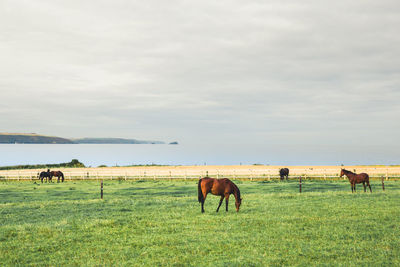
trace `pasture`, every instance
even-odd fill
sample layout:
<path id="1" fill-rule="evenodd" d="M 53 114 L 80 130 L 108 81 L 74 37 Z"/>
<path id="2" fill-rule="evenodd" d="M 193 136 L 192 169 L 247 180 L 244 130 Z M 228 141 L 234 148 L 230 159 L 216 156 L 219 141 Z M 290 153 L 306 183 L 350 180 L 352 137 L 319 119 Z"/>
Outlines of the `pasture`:
<path id="1" fill-rule="evenodd" d="M 208 195 L 204 215 L 200 211 L 200 205 L 197 201 L 197 181 L 141 180 L 130 181 L 106 180 L 104 184 L 104 200 L 100 199 L 100 185 L 98 181 L 68 181 L 64 183 L 40 184 L 36 181 L 10 182 L 0 182 L 0 261 L 4 266 L 27 265 L 41 266 L 84 265 L 111 265 L 216 266 L 317 265 L 344 265 L 348 266 L 363 265 L 400 265 L 400 181 L 386 181 L 384 193 L 378 181 L 372 181 L 372 194 L 364 193 L 361 185 L 357 185 L 357 193 L 352 194 L 349 181 L 304 181 L 302 194 L 298 194 L 298 181 L 279 182 L 275 181 L 234 181 L 241 190 L 243 201 L 239 214 L 235 212 L 233 196 L 230 202 L 229 212 L 225 212 L 225 205 L 216 213 L 219 197 Z"/>

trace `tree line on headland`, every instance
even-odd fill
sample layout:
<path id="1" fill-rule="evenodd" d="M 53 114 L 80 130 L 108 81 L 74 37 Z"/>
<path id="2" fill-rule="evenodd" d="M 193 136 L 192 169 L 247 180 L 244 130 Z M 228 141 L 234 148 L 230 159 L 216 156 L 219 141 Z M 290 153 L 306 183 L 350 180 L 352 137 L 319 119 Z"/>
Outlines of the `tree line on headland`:
<path id="1" fill-rule="evenodd" d="M 80 161 L 76 159 L 72 159 L 71 162 L 55 164 L 43 164 L 25 165 L 5 166 L 0 167 L 0 170 L 5 170 L 24 169 L 45 169 L 50 168 L 48 169 L 55 168 L 82 168 L 86 167 L 83 163 L 79 162 Z"/>

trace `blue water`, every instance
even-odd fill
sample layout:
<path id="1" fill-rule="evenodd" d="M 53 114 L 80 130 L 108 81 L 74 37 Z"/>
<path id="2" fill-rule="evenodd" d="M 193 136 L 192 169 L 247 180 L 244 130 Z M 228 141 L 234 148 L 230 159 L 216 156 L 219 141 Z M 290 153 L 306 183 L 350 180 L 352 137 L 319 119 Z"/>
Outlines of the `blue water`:
<path id="1" fill-rule="evenodd" d="M 64 144 L 0 144 L 0 166 L 27 164 L 35 164 L 68 162 L 72 159 L 77 159 L 86 165 L 94 167 L 104 164 L 108 166 L 123 166 L 135 164 L 193 165 L 230 165 L 249 164 L 282 165 L 327 165 L 380 164 L 388 165 L 400 163 L 400 150 L 395 148 L 367 147 L 350 147 L 342 148 L 335 146 L 294 146 L 254 144 L 221 144 L 217 145 L 207 144 L 154 145 L 136 144 L 110 144 L 106 145 L 92 144 L 74 144 L 70 145 Z"/>

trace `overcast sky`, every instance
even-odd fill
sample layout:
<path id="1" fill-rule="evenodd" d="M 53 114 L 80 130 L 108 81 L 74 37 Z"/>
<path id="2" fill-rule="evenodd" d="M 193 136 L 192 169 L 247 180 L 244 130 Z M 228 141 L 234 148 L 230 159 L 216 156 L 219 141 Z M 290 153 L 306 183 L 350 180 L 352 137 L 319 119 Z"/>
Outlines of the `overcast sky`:
<path id="1" fill-rule="evenodd" d="M 18 0 L 0 0 L 0 132 L 30 132 L 67 137 L 118 137 L 187 142 L 225 142 L 309 145 L 328 144 L 343 146 L 354 144 L 390 147 L 399 146 L 400 126 L 400 4 L 399 0 L 313 1 L 174 1 L 148 0 L 144 1 Z"/>

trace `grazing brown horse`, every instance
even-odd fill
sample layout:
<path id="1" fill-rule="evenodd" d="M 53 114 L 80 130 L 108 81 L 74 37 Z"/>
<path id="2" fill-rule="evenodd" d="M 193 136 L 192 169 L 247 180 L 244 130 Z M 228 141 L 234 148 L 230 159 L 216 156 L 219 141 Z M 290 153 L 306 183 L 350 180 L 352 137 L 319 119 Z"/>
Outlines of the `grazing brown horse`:
<path id="1" fill-rule="evenodd" d="M 51 181 L 53 176 L 54 176 L 58 178 L 57 181 L 58 182 L 60 182 L 60 176 L 61 178 L 62 183 L 64 180 L 64 176 L 62 172 L 60 171 L 51 171 L 50 174 L 50 179 Z"/>
<path id="2" fill-rule="evenodd" d="M 372 193 L 372 190 L 369 181 L 369 175 L 365 173 L 356 174 L 350 171 L 343 169 L 341 169 L 340 177 L 343 177 L 343 175 L 346 175 L 348 178 L 351 185 L 352 193 L 354 189 L 354 193 L 356 190 L 356 184 L 361 183 L 363 183 L 364 188 L 364 192 L 366 192 L 366 187 L 365 182 L 369 188 L 371 193 Z"/>
<path id="3" fill-rule="evenodd" d="M 228 211 L 228 205 L 230 193 L 234 195 L 236 201 L 235 202 L 236 210 L 238 213 L 242 200 L 240 196 L 240 191 L 238 187 L 234 183 L 228 179 L 224 178 L 225 179 L 216 179 L 208 177 L 203 177 L 205 178 L 200 179 L 198 183 L 198 200 L 201 204 L 201 211 L 204 212 L 204 204 L 207 194 L 211 192 L 214 196 L 215 195 L 221 196 L 221 198 L 216 212 L 218 212 L 224 198 L 225 198 L 226 202 L 226 211 Z"/>

